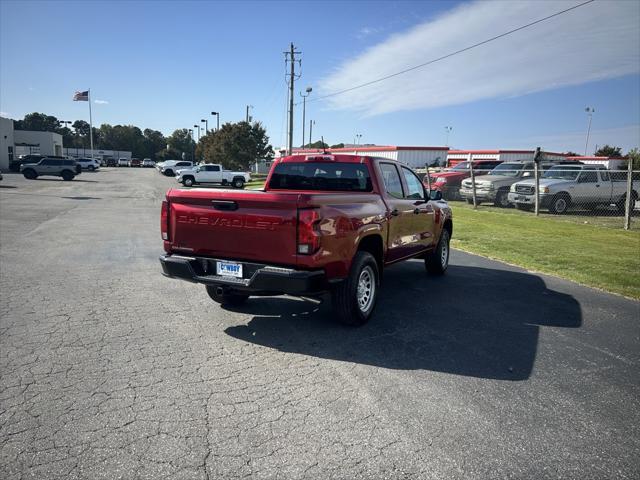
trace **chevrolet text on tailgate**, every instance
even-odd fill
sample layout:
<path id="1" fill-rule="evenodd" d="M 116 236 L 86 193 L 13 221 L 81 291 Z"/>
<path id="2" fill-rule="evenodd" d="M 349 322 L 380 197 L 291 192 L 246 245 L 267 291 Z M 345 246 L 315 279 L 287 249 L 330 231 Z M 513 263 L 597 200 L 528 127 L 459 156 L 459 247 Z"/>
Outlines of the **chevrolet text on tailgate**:
<path id="1" fill-rule="evenodd" d="M 449 244 L 453 228 L 451 210 L 437 191 L 428 192 L 412 169 L 392 160 L 354 155 L 287 156 L 274 162 L 262 191 L 192 189 L 188 190 L 174 189 L 168 191 L 161 212 L 161 231 L 166 254 L 159 258 L 165 276 L 204 284 L 211 299 L 221 304 L 238 305 L 252 295 L 280 295 L 314 296 L 329 292 L 338 318 L 345 324 L 361 325 L 371 317 L 379 292 L 383 269 L 399 261 L 414 258 L 424 259 L 426 270 L 435 275 L 444 274 L 449 262 Z"/>

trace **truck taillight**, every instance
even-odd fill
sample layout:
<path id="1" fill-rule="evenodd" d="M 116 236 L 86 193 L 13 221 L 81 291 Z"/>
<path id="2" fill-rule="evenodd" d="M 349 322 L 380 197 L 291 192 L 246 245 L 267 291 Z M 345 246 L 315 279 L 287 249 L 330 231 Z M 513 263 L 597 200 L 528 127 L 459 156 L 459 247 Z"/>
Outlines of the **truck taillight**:
<path id="1" fill-rule="evenodd" d="M 170 219 L 169 211 L 170 207 L 168 201 L 163 201 L 161 211 L 161 235 L 163 240 L 169 240 L 169 217 Z"/>
<path id="2" fill-rule="evenodd" d="M 297 240 L 297 253 L 306 255 L 315 253 L 320 248 L 320 233 L 318 227 L 320 220 L 320 216 L 317 210 L 313 209 L 302 209 L 298 211 Z"/>

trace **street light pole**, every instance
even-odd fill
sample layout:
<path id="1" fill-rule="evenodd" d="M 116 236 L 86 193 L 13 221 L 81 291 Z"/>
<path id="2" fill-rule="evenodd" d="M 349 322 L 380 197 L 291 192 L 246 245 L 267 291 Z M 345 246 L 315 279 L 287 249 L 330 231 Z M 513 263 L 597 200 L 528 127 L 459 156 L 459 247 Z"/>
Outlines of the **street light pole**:
<path id="1" fill-rule="evenodd" d="M 354 138 L 354 142 L 355 146 L 358 146 L 361 138 L 362 136 L 362 134 L 356 134 Z"/>
<path id="2" fill-rule="evenodd" d="M 309 145 L 311 145 L 312 141 L 312 130 L 314 123 L 315 125 L 315 120 L 311 120 L 310 118 L 309 138 Z"/>
<path id="3" fill-rule="evenodd" d="M 246 118 L 245 120 L 248 124 L 251 120 L 251 117 L 249 113 L 251 111 L 249 110 L 254 108 L 253 105 L 247 105 L 246 108 Z"/>
<path id="4" fill-rule="evenodd" d="M 195 157 L 193 143 L 193 131 L 192 129 L 188 129 L 190 144 L 192 144 L 192 161 L 195 161 Z"/>
<path id="5" fill-rule="evenodd" d="M 307 87 L 305 91 L 307 95 L 304 95 L 301 91 L 300 94 L 303 98 L 303 116 L 302 121 L 303 125 L 302 132 L 302 148 L 304 148 L 305 131 L 306 123 L 306 98 L 310 95 L 312 91 L 312 87 Z"/>
<path id="6" fill-rule="evenodd" d="M 198 125 L 194 124 L 194 129 L 196 129 L 197 127 L 198 133 L 198 137 L 197 141 L 199 142 L 200 138 L 200 125 Z"/>
<path id="7" fill-rule="evenodd" d="M 449 135 L 450 133 L 453 129 L 453 127 L 449 126 L 445 126 L 446 135 L 446 139 L 445 146 L 449 147 Z"/>
<path id="8" fill-rule="evenodd" d="M 211 116 L 212 115 L 217 117 L 217 124 L 216 131 L 218 131 L 220 127 L 220 116 L 219 112 L 211 112 Z"/>
<path id="9" fill-rule="evenodd" d="M 595 111 L 596 110 L 592 107 L 586 107 L 585 110 L 589 117 L 588 127 L 585 146 L 585 150 L 584 155 L 587 156 L 588 147 L 590 132 L 592 120 L 592 116 Z"/>
<path id="10" fill-rule="evenodd" d="M 202 120 L 200 121 L 205 123 L 205 135 L 208 135 L 208 120 L 206 119 L 200 119 Z"/>

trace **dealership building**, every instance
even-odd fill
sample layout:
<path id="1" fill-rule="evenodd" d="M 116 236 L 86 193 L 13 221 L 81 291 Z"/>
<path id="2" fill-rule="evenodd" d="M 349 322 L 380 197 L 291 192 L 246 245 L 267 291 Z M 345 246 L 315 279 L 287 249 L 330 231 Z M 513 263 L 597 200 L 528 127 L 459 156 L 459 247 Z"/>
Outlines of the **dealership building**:
<path id="1" fill-rule="evenodd" d="M 61 135 L 54 132 L 50 132 L 19 130 L 15 130 L 13 120 L 2 117 L 0 117 L 0 169 L 4 170 L 8 169 L 10 162 L 22 155 L 31 154 L 51 155 L 58 156 L 63 155 L 63 139 Z"/>
<path id="2" fill-rule="evenodd" d="M 405 164 L 413 168 L 423 168 L 426 166 L 444 165 L 447 159 L 448 147 L 420 146 L 380 146 L 372 145 L 358 146 L 355 145 L 342 148 L 312 149 L 293 149 L 293 155 L 317 154 L 325 152 L 331 154 L 336 154 L 359 155 L 392 159 Z M 276 158 L 286 155 L 286 150 L 281 150 L 276 152 Z"/>
<path id="3" fill-rule="evenodd" d="M 106 150 L 96 149 L 92 150 L 89 148 L 64 148 L 64 152 L 63 155 L 73 158 L 93 158 L 101 162 L 111 159 L 116 160 L 123 158 L 129 161 L 132 157 L 132 151 Z"/>
<path id="4" fill-rule="evenodd" d="M 466 161 L 489 160 L 502 162 L 511 161 L 532 161 L 534 156 L 535 150 L 449 150 L 447 157 L 447 165 L 451 166 L 462 161 Z M 563 160 L 567 158 L 567 154 L 542 151 L 544 160 Z"/>

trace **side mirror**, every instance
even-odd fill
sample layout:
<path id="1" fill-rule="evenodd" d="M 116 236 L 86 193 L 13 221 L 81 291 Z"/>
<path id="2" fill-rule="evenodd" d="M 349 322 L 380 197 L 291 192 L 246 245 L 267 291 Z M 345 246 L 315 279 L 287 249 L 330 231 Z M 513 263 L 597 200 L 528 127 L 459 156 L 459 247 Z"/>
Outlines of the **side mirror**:
<path id="1" fill-rule="evenodd" d="M 439 190 L 431 190 L 429 194 L 429 199 L 433 201 L 437 201 L 442 200 L 442 192 Z"/>
<path id="2" fill-rule="evenodd" d="M 532 176 L 532 172 L 526 171 L 528 172 L 524 172 L 522 176 L 524 178 Z"/>

